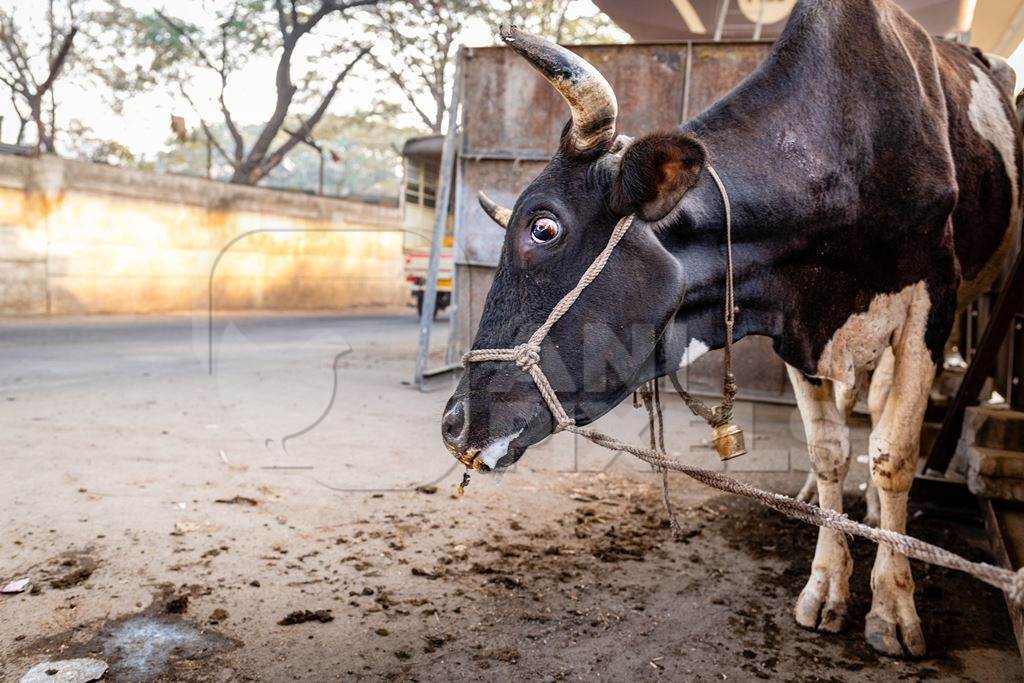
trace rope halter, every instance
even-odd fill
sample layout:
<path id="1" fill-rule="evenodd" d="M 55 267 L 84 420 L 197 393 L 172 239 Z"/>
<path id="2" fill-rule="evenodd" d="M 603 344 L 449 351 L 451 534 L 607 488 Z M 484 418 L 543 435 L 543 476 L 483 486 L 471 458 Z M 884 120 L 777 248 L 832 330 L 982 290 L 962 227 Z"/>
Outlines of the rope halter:
<path id="1" fill-rule="evenodd" d="M 463 365 L 473 362 L 500 361 L 513 361 L 519 367 L 529 373 L 545 401 L 555 421 L 554 432 L 565 430 L 575 426 L 575 421 L 566 413 L 549 381 L 540 367 L 541 343 L 555 323 L 565 314 L 586 288 L 605 267 L 614 249 L 634 221 L 634 216 L 627 216 L 620 220 L 613 231 L 607 245 L 584 273 L 577 285 L 563 297 L 550 313 L 545 321 L 526 342 L 509 349 L 478 349 L 467 352 L 463 357 Z"/>
<path id="2" fill-rule="evenodd" d="M 463 357 L 463 365 L 474 362 L 501 361 L 512 361 L 521 369 L 529 373 L 545 401 L 555 421 L 554 433 L 565 430 L 577 431 L 576 422 L 566 412 L 540 365 L 541 344 L 551 329 L 576 301 L 586 287 L 590 285 L 604 269 L 614 250 L 635 220 L 635 216 L 630 215 L 621 219 L 613 230 L 606 246 L 584 273 L 575 287 L 558 302 L 545 321 L 526 342 L 509 349 L 478 349 L 467 352 Z M 731 353 L 735 308 L 733 290 L 731 220 L 731 208 L 727 192 L 718 173 L 708 164 L 706 168 L 714 180 L 724 203 L 727 247 L 726 300 L 724 316 L 726 328 L 723 393 L 723 402 L 712 410 L 677 386 L 686 403 L 695 414 L 705 418 L 713 428 L 731 421 L 733 400 L 736 392 L 736 383 L 731 371 Z"/>
<path id="3" fill-rule="evenodd" d="M 512 350 L 513 359 L 519 368 L 528 371 L 530 367 L 537 365 L 540 359 L 540 347 L 527 343 L 516 346 Z"/>

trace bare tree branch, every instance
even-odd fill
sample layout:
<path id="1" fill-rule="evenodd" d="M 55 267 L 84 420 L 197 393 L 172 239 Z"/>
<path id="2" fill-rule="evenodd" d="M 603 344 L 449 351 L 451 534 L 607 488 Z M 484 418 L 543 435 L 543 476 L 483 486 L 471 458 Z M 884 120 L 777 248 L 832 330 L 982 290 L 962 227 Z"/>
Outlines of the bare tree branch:
<path id="1" fill-rule="evenodd" d="M 182 84 L 179 84 L 179 90 L 181 94 L 200 120 L 200 124 L 206 136 L 216 150 L 224 160 L 234 168 L 238 168 L 236 162 L 228 154 L 216 136 L 215 136 L 196 106 L 194 101 L 189 95 Z"/>
<path id="2" fill-rule="evenodd" d="M 293 26 L 298 23 L 298 9 L 296 0 L 290 0 L 290 11 L 291 21 Z"/>
<path id="3" fill-rule="evenodd" d="M 329 90 L 324 96 L 316 110 L 304 121 L 300 118 L 302 124 L 298 130 L 290 134 L 288 139 L 271 154 L 267 158 L 263 165 L 267 167 L 267 172 L 279 164 L 287 153 L 297 144 L 312 135 L 313 130 L 322 118 L 336 94 L 340 85 L 359 61 L 369 53 L 370 47 L 362 47 L 357 54 L 339 73 L 333 81 Z"/>
<path id="4" fill-rule="evenodd" d="M 228 32 L 237 19 L 239 6 L 236 1 L 230 17 L 220 25 L 221 39 L 221 57 L 219 65 L 215 64 L 200 44 L 180 25 L 162 11 L 156 10 L 156 14 L 163 22 L 188 43 L 202 62 L 219 75 L 221 84 L 218 99 L 221 111 L 234 144 L 234 158 L 229 157 L 219 142 L 211 133 L 205 120 L 200 117 L 202 125 L 220 153 L 235 169 L 240 165 L 244 156 L 244 140 L 226 104 L 225 92 L 230 71 L 228 64 L 229 51 L 228 46 Z M 198 109 L 181 86 L 181 92 L 198 115 Z"/>
<path id="5" fill-rule="evenodd" d="M 47 9 L 47 20 L 49 28 L 48 42 L 42 52 L 48 59 L 47 70 L 42 81 L 37 80 L 28 56 L 29 52 L 22 40 L 12 15 L 0 12 L 0 43 L 8 60 L 0 60 L 0 81 L 10 88 L 12 103 L 21 122 L 18 138 L 22 139 L 26 125 L 30 121 L 35 124 L 37 151 L 51 153 L 55 151 L 54 139 L 56 134 L 57 103 L 53 94 L 54 86 L 69 56 L 78 27 L 72 24 L 57 43 L 61 32 L 58 28 L 53 0 L 49 1 Z M 19 98 L 28 110 L 27 116 L 18 105 Z"/>
<path id="6" fill-rule="evenodd" d="M 407 105 L 432 132 L 440 132 L 447 112 L 446 83 L 456 38 L 468 17 L 486 15 L 484 8 L 463 0 L 407 0 L 407 2 L 382 5 L 376 9 L 377 20 L 375 28 L 387 41 L 387 54 L 375 56 L 375 63 L 405 96 Z M 429 98 L 433 106 L 424 105 L 424 100 Z"/>
<path id="7" fill-rule="evenodd" d="M 274 4 L 276 10 L 278 22 L 278 27 L 281 34 L 282 38 L 286 38 L 289 32 L 288 25 L 285 14 L 285 9 L 283 4 L 283 0 L 275 0 Z M 292 3 L 292 10 L 293 22 L 294 20 L 294 3 Z"/>
<path id="8" fill-rule="evenodd" d="M 244 156 L 244 140 L 226 104 L 224 94 L 224 87 L 222 86 L 219 96 L 219 100 L 221 111 L 230 135 L 234 144 L 234 154 L 236 161 L 240 163 Z"/>
<path id="9" fill-rule="evenodd" d="M 31 83 L 34 89 L 38 88 L 38 83 L 35 78 L 26 55 L 25 50 L 20 41 L 12 36 L 10 43 L 10 47 L 12 51 L 12 55 L 15 60 L 17 68 L 24 74 Z M 11 33 L 16 35 L 16 31 L 12 19 L 11 29 Z"/>
<path id="10" fill-rule="evenodd" d="M 322 0 L 320 6 L 305 21 L 299 22 L 297 19 L 297 14 L 293 15 L 296 21 L 292 29 L 291 34 L 296 40 L 302 35 L 306 33 L 318 24 L 324 18 L 330 14 L 337 12 L 343 12 L 357 7 L 375 5 L 380 1 L 378 0 L 350 0 L 346 2 L 337 2 L 337 0 Z"/>
<path id="11" fill-rule="evenodd" d="M 408 98 L 408 103 L 426 126 L 432 130 L 434 129 L 433 120 L 418 104 L 415 100 L 411 89 L 399 73 L 375 57 L 373 57 L 373 61 L 377 64 L 379 68 L 385 71 L 388 76 Z"/>
<path id="12" fill-rule="evenodd" d="M 275 77 L 277 97 L 274 111 L 250 149 L 249 158 L 255 160 L 251 165 L 254 172 L 263 165 L 272 143 L 284 122 L 297 90 L 291 79 L 291 62 L 297 42 L 304 35 L 313 29 L 323 18 L 332 13 L 358 6 L 375 4 L 378 0 L 354 0 L 344 3 L 328 0 L 324 0 L 315 12 L 308 18 L 295 24 L 284 41 Z M 244 181 L 239 170 L 234 180 L 239 183 Z M 262 178 L 268 171 L 256 174 Z M 280 156 L 274 153 L 273 158 Z"/>
<path id="13" fill-rule="evenodd" d="M 170 28 L 186 41 L 205 65 L 211 69 L 220 73 L 221 69 L 218 68 L 209 57 L 203 48 L 192 37 L 185 29 L 163 12 L 160 10 L 155 10 L 155 14 Z"/>
<path id="14" fill-rule="evenodd" d="M 37 89 L 37 95 L 43 95 L 51 88 L 62 68 L 71 49 L 72 43 L 79 30 L 77 26 L 72 26 L 66 35 L 56 55 L 51 61 L 47 78 Z"/>
<path id="15" fill-rule="evenodd" d="M 15 75 L 11 74 L 4 63 L 0 62 L 0 81 L 10 89 L 14 95 L 22 93 L 20 84 L 17 80 Z"/>
<path id="16" fill-rule="evenodd" d="M 16 139 L 16 144 L 21 144 L 23 140 L 25 130 L 30 120 L 30 118 L 21 111 L 15 91 L 12 89 L 10 96 L 12 108 L 19 121 L 19 127 Z"/>
<path id="17" fill-rule="evenodd" d="M 10 17 L 4 17 L 0 24 L 0 41 L 11 60 L 14 75 L 21 87 L 21 93 L 27 96 L 35 89 L 30 87 L 26 74 L 31 78 L 31 73 L 23 63 L 19 55 L 20 51 L 17 47 L 17 30 Z"/>
<path id="18" fill-rule="evenodd" d="M 220 108 L 227 127 L 234 143 L 235 162 L 241 163 L 244 156 L 244 140 L 226 104 L 225 97 L 225 91 L 227 86 L 228 70 L 228 29 L 235 23 L 239 9 L 239 3 L 235 3 L 230 19 L 221 26 L 221 67 L 219 71 L 221 82 L 219 97 Z"/>

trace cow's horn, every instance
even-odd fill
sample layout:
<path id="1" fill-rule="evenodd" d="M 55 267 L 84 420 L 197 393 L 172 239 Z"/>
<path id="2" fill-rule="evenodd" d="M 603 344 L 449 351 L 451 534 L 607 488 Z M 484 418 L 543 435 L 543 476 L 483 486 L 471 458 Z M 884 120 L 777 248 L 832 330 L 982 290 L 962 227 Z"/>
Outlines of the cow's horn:
<path id="1" fill-rule="evenodd" d="M 577 55 L 562 47 L 512 27 L 502 25 L 499 30 L 503 41 L 528 61 L 555 87 L 570 106 L 572 113 L 571 145 L 575 151 L 585 151 L 613 141 L 617 111 L 617 101 L 611 86 L 595 67 Z"/>
<path id="2" fill-rule="evenodd" d="M 478 198 L 480 205 L 486 214 L 500 226 L 504 229 L 507 228 L 512 215 L 512 211 L 495 203 L 481 190 L 478 194 Z"/>

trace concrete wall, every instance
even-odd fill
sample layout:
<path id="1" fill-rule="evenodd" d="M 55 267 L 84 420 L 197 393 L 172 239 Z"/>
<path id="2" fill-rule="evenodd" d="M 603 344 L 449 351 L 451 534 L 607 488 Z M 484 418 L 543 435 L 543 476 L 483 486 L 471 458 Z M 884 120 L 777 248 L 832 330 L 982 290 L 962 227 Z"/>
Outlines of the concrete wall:
<path id="1" fill-rule="evenodd" d="M 116 168 L 53 158 L 34 159 L 0 156 L 0 314 L 141 313 L 205 309 L 211 270 L 215 309 L 290 308 L 337 308 L 405 303 L 408 293 L 401 276 L 403 269 L 401 219 L 399 209 L 258 188 L 241 187 L 203 179 Z"/>

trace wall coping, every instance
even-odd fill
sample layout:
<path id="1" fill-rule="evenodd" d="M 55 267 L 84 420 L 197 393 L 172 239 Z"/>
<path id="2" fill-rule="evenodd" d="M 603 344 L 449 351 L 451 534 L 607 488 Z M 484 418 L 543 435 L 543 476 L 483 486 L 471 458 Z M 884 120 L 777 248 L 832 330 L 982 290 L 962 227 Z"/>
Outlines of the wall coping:
<path id="1" fill-rule="evenodd" d="M 401 212 L 399 206 L 385 206 L 356 200 L 322 197 L 294 191 L 237 185 L 231 183 L 181 174 L 162 173 L 59 158 L 54 156 L 24 157 L 0 154 L 0 187 L 43 193 L 56 199 L 68 192 L 81 192 L 148 201 L 197 206 L 213 211 L 246 211 L 263 212 L 316 220 L 343 221 L 397 230 L 401 228 Z"/>

